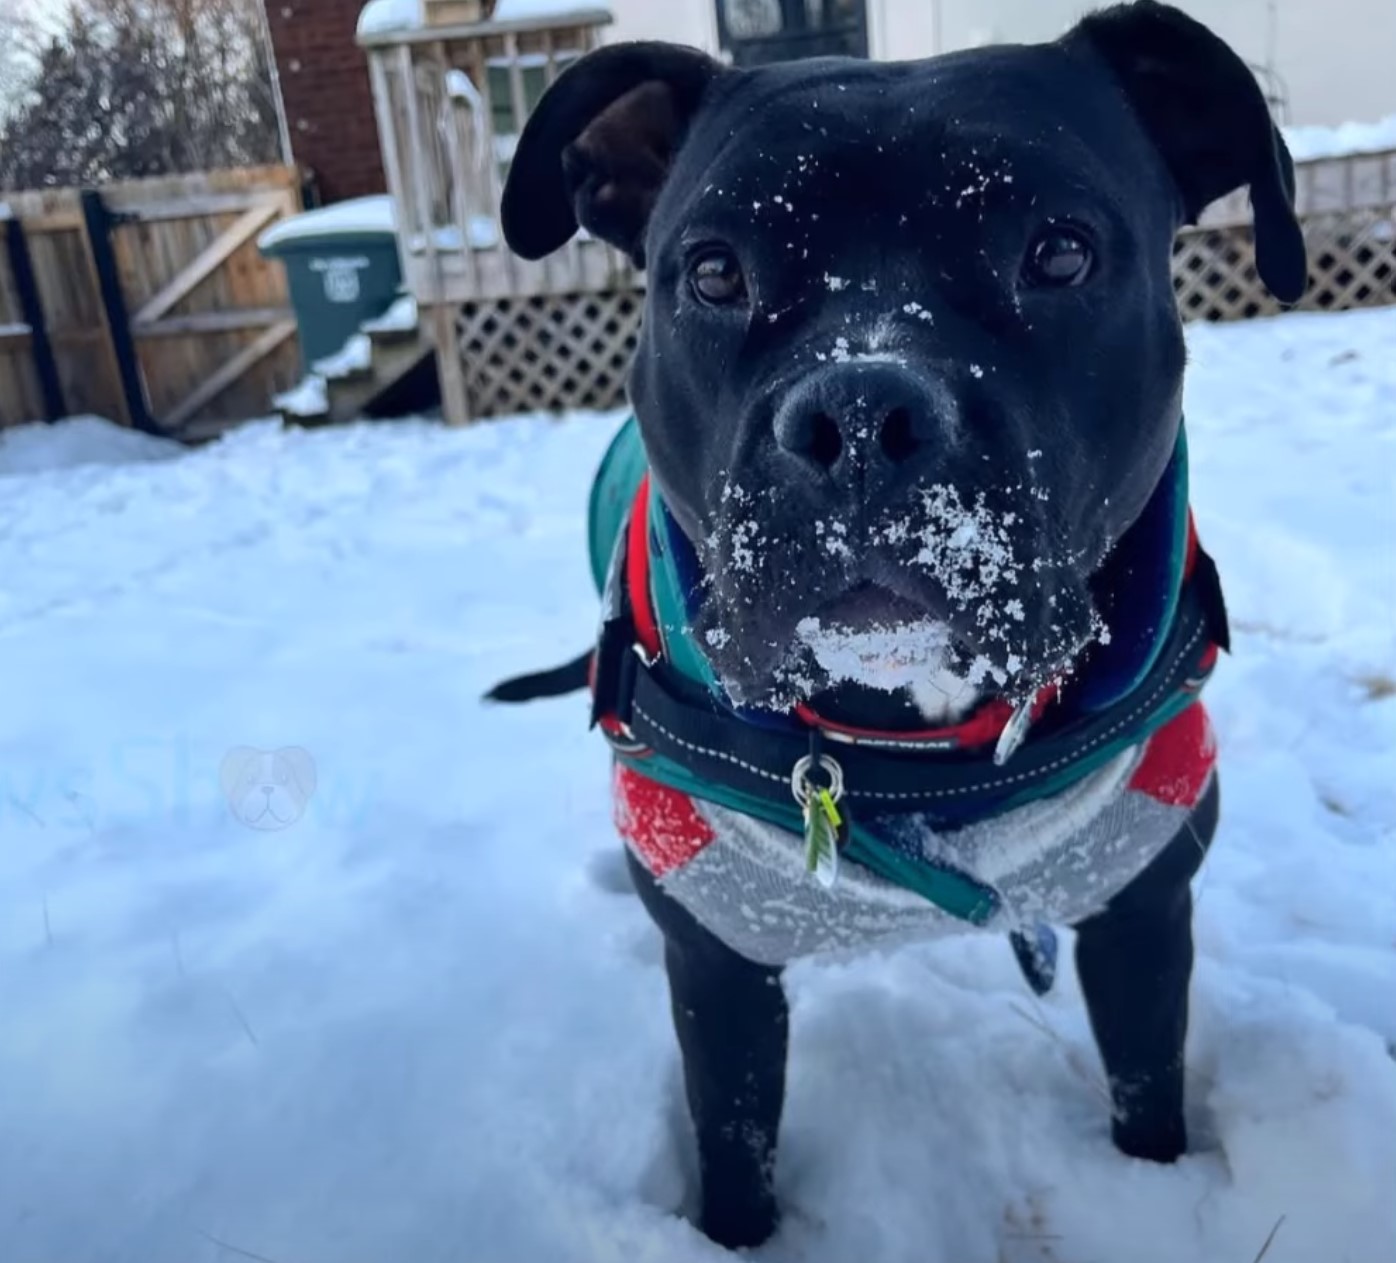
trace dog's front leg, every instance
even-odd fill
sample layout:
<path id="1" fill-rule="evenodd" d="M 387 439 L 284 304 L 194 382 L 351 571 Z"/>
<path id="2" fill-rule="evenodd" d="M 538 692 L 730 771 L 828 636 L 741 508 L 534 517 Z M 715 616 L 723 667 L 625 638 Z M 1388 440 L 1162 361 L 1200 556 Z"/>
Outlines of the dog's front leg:
<path id="1" fill-rule="evenodd" d="M 1174 1161 L 1188 1149 L 1184 1110 L 1184 1048 L 1188 1024 L 1188 999 L 1193 960 L 1191 880 L 1202 863 L 1218 822 L 1219 792 L 1215 781 L 1182 829 L 1153 863 L 1101 912 L 1077 926 L 1076 963 L 1090 1018 L 1108 1078 L 1113 1104 L 1113 1140 L 1126 1155 L 1167 1163 Z"/>
<path id="2" fill-rule="evenodd" d="M 772 1180 L 783 1101 L 788 1037 L 788 1010 L 779 969 L 755 964 L 724 945 L 660 888 L 652 876 L 630 855 L 635 884 L 648 911 L 663 933 L 674 1021 L 681 1052 L 688 1105 L 696 1133 L 701 1186 L 699 1228 L 716 1243 L 730 1248 L 758 1245 L 774 1233 L 778 1219 Z"/>

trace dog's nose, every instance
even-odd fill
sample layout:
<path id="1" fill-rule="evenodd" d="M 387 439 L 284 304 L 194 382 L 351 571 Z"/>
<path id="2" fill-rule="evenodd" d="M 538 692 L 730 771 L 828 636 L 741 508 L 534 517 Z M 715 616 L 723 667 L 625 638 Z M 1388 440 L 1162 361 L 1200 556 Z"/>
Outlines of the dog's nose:
<path id="1" fill-rule="evenodd" d="M 938 399 L 932 387 L 898 364 L 887 362 L 832 364 L 802 379 L 779 405 L 773 422 L 778 446 L 835 478 L 892 470 L 907 463 L 942 434 L 950 421 L 948 404 Z"/>

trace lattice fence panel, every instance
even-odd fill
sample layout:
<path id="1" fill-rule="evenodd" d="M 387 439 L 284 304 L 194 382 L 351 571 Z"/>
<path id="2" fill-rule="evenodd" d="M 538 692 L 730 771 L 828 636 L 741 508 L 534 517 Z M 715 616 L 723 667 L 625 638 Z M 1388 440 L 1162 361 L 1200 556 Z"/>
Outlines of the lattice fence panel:
<path id="1" fill-rule="evenodd" d="M 470 410 L 476 418 L 524 412 L 617 407 L 625 401 L 625 384 L 643 313 L 643 291 L 627 288 L 603 292 L 554 294 L 475 301 L 462 307 L 457 318 L 457 332 Z M 1303 220 L 1310 261 L 1310 288 L 1298 307 L 1308 310 L 1340 310 L 1396 304 L 1396 203 L 1381 206 L 1308 215 Z M 1253 231 L 1245 224 L 1188 230 L 1175 245 L 1173 264 L 1175 292 L 1184 320 L 1222 321 L 1279 313 L 1282 308 L 1266 291 L 1256 272 Z"/>
<path id="2" fill-rule="evenodd" d="M 529 296 L 467 303 L 457 319 L 458 342 L 465 372 L 467 397 L 473 416 L 491 416 L 522 412 L 613 408 L 624 402 L 629 364 L 635 348 L 643 305 L 643 291 L 629 289 L 595 293 Z"/>
<path id="3" fill-rule="evenodd" d="M 1298 308 L 1306 310 L 1340 310 L 1396 304 L 1396 204 L 1386 206 L 1307 215 L 1302 221 L 1309 255 L 1309 288 Z M 1256 272 L 1253 230 L 1248 224 L 1187 231 L 1176 243 L 1173 262 L 1175 290 L 1184 319 L 1218 321 L 1274 314 L 1283 309 L 1268 293 Z"/>

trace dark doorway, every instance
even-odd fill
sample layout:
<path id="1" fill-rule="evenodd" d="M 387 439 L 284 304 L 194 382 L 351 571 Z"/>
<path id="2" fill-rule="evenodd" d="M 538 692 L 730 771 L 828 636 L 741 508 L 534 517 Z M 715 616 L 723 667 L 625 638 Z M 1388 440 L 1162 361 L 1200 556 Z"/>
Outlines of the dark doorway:
<path id="1" fill-rule="evenodd" d="M 716 0 L 720 43 L 738 66 L 829 55 L 868 56 L 866 0 Z"/>

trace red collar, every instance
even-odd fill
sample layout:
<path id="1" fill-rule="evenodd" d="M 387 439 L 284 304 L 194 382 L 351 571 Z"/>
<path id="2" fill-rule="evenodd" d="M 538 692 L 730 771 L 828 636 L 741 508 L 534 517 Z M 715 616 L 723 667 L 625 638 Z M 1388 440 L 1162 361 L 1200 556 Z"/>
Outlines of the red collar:
<path id="1" fill-rule="evenodd" d="M 1004 698 L 986 700 L 970 717 L 957 725 L 919 730 L 883 731 L 836 723 L 817 714 L 807 703 L 795 705 L 795 715 L 808 727 L 817 728 L 833 741 L 882 748 L 934 751 L 977 750 L 996 745 L 1017 708 Z M 649 519 L 650 478 L 647 471 L 638 486 L 628 521 L 624 578 L 639 646 L 653 659 L 661 655 L 662 642 L 651 599 L 650 578 Z M 1183 577 L 1190 577 L 1195 566 L 1199 545 L 1192 515 L 1189 510 L 1187 550 Z M 1054 683 L 1040 690 L 1032 704 L 1032 721 L 1036 723 L 1057 695 L 1059 689 Z"/>
<path id="2" fill-rule="evenodd" d="M 961 723 L 944 727 L 914 730 L 878 730 L 837 723 L 821 716 L 805 703 L 796 704 L 795 714 L 810 727 L 818 727 L 829 739 L 840 742 L 881 748 L 932 751 L 974 750 L 995 746 L 1017 709 L 1005 699 L 993 698 L 985 702 Z M 1032 705 L 1032 721 L 1036 722 L 1056 695 L 1057 686 L 1049 685 L 1038 693 Z"/>

